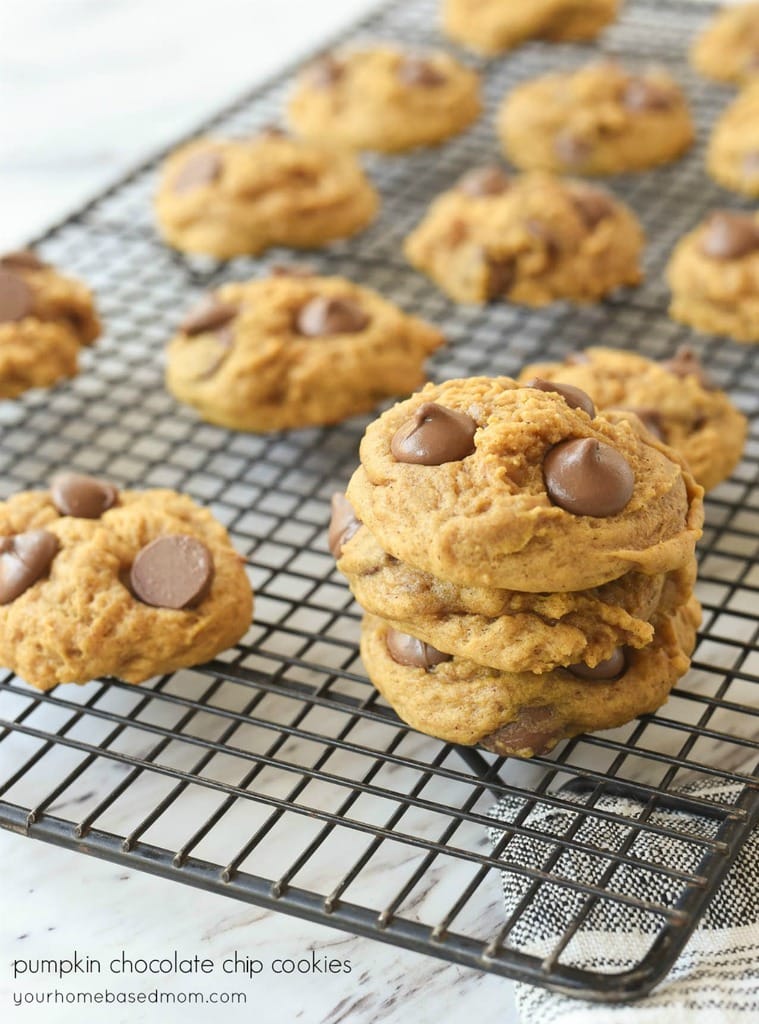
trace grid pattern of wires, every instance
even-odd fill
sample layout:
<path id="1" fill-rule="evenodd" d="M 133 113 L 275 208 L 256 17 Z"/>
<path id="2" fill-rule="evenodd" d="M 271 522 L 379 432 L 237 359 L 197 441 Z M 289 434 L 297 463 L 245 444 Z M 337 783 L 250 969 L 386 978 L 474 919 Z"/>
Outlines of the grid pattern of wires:
<path id="1" fill-rule="evenodd" d="M 257 595 L 256 620 L 240 645 L 209 664 L 135 688 L 110 680 L 38 694 L 7 672 L 0 679 L 0 824 L 22 833 L 462 964 L 599 999 L 639 996 L 666 973 L 759 814 L 756 777 L 742 769 L 759 738 L 759 597 L 759 434 L 754 424 L 745 459 L 733 477 L 709 497 L 698 589 L 706 614 L 693 666 L 660 713 L 605 734 L 577 738 L 528 764 L 452 747 L 405 729 L 365 680 L 356 649 L 359 613 L 326 548 L 328 499 L 351 475 L 365 421 L 265 437 L 235 434 L 201 423 L 162 389 L 161 348 L 185 309 L 209 286 L 262 273 L 262 262 L 241 258 L 225 266 L 169 252 L 156 239 L 149 212 L 157 165 L 152 161 L 38 240 L 40 253 L 95 286 L 108 330 L 75 382 L 0 408 L 0 496 L 43 483 L 61 466 L 106 476 L 127 487 L 176 487 L 210 506 L 246 557 Z M 557 63 L 574 66 L 598 53 L 592 47 L 528 45 L 501 61 L 482 65 L 489 111 L 479 124 L 441 150 L 366 161 L 383 195 L 383 215 L 366 234 L 308 258 L 321 271 L 350 275 L 445 328 L 450 345 L 431 362 L 433 378 L 516 371 L 528 359 L 557 357 L 590 342 L 635 349 L 660 359 L 685 340 L 695 345 L 712 375 L 749 414 L 756 413 L 759 391 L 757 348 L 693 336 L 667 318 L 662 268 L 673 243 L 709 209 L 729 201 L 703 174 L 703 139 L 728 93 L 698 80 L 684 63 L 683 42 L 702 16 L 685 5 L 633 0 L 604 39 L 603 50 L 635 65 L 643 55 L 666 61 L 689 91 L 702 142 L 678 164 L 612 184 L 640 215 L 649 233 L 646 284 L 591 308 L 458 308 L 405 265 L 398 245 L 432 198 L 469 167 L 494 159 L 493 108 L 509 86 Z M 650 919 L 651 948 L 634 972 L 622 977 L 577 968 L 571 952 L 594 907 L 608 901 Z M 437 45 L 434 0 L 404 0 L 379 10 L 340 41 L 401 38 L 410 46 Z M 548 956 L 527 956 L 511 940 L 544 885 L 576 895 L 564 934 Z M 289 73 L 225 110 L 203 129 L 242 136 L 280 117 Z M 676 837 L 692 854 L 692 870 L 678 870 L 639 854 L 639 836 Z M 489 807 L 502 793 L 515 797 L 519 810 L 493 850 L 488 843 Z M 734 801 L 677 794 L 681 783 L 712 778 L 741 783 Z M 616 884 L 616 869 L 629 866 L 659 881 L 650 900 L 628 894 Z M 504 862 L 527 882 L 524 898 L 506 918 L 498 886 Z M 509 860 L 509 843 L 531 835 L 545 840 L 545 861 L 528 866 Z M 536 828 L 532 814 L 547 807 L 571 809 L 574 824 L 554 836 Z M 598 862 L 593 885 L 564 872 L 562 854 L 578 851 Z M 596 821 L 624 825 L 613 849 L 595 845 L 584 829 Z M 609 810 L 603 798 L 616 792 L 639 798 L 636 813 Z M 583 793 L 578 808 L 561 786 Z M 265 262 L 280 262 L 289 255 L 274 251 Z"/>

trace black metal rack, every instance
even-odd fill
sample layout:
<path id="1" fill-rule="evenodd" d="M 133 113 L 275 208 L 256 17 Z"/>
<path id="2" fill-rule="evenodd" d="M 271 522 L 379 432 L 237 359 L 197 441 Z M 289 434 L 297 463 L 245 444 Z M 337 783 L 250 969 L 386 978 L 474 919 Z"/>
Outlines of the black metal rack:
<path id="1" fill-rule="evenodd" d="M 174 324 L 200 291 L 231 278 L 244 279 L 288 254 L 221 265 L 173 254 L 159 243 L 150 224 L 156 162 L 150 161 L 37 241 L 42 255 L 93 283 L 109 330 L 71 384 L 0 407 L 0 495 L 41 484 L 61 465 L 106 475 L 125 486 L 180 488 L 211 507 L 246 555 L 257 596 L 255 621 L 241 644 L 212 663 L 135 688 L 108 680 L 39 694 L 6 672 L 0 685 L 0 824 L 20 833 L 461 964 L 608 1002 L 644 994 L 668 971 L 759 815 L 756 777 L 740 768 L 759 744 L 759 561 L 759 436 L 756 421 L 741 468 L 708 498 L 699 588 L 706 615 L 692 668 L 661 712 L 609 733 L 578 738 L 526 764 L 449 746 L 406 729 L 378 698 L 362 673 L 356 647 L 359 614 L 325 547 L 328 497 L 349 478 L 365 421 L 265 437 L 235 434 L 201 423 L 162 389 L 161 350 Z M 662 268 L 674 241 L 711 207 L 741 204 L 709 182 L 702 171 L 705 132 L 731 93 L 698 80 L 684 63 L 684 42 L 704 15 L 686 4 L 633 0 L 603 41 L 603 50 L 631 62 L 665 60 L 689 91 L 700 132 L 698 147 L 678 164 L 611 184 L 640 214 L 649 235 L 646 284 L 590 308 L 458 308 L 405 265 L 398 245 L 433 196 L 469 167 L 497 156 L 491 114 L 508 86 L 558 63 L 575 66 L 598 52 L 596 47 L 531 45 L 482 67 L 489 111 L 472 130 L 438 150 L 366 161 L 385 202 L 380 220 L 360 237 L 307 258 L 321 270 L 351 275 L 445 328 L 450 344 L 432 363 L 433 377 L 517 371 L 524 362 L 596 342 L 666 357 L 685 339 L 695 345 L 715 378 L 750 415 L 759 402 L 759 348 L 695 336 L 667 318 Z M 618 974 L 585 970 L 573 960 L 572 943 L 601 901 L 647 918 L 652 946 L 633 970 Z M 401 38 L 409 46 L 437 44 L 435 0 L 400 0 L 367 18 L 340 39 Z M 512 940 L 545 886 L 577 896 L 562 936 L 546 954 L 527 953 Z M 202 129 L 243 135 L 280 117 L 290 71 L 224 110 Z M 509 861 L 510 842 L 546 834 L 529 817 L 544 808 L 569 809 L 576 825 L 553 836 L 544 862 Z M 640 855 L 636 838 L 674 835 L 692 854 L 692 869 L 682 871 Z M 632 897 L 615 886 L 615 871 L 622 866 L 645 871 L 660 882 L 650 900 Z M 493 850 L 488 843 L 489 807 L 503 793 L 516 798 L 519 809 Z M 596 821 L 623 824 L 625 840 L 612 850 L 583 839 L 580 827 Z M 684 782 L 704 779 L 737 782 L 736 799 L 674 793 Z M 589 885 L 563 872 L 562 853 L 580 852 L 598 859 L 597 881 Z M 504 865 L 524 882 L 524 896 L 507 919 L 498 885 Z M 640 798 L 639 812 L 623 814 L 604 803 L 615 792 Z"/>

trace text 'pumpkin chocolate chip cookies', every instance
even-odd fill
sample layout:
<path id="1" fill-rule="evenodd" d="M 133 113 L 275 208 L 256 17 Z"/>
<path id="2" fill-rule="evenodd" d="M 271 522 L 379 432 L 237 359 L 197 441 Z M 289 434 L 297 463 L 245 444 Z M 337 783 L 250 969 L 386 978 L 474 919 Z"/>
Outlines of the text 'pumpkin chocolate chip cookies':
<path id="1" fill-rule="evenodd" d="M 499 112 L 497 128 L 506 155 L 518 168 L 588 175 L 608 175 L 643 170 L 676 159 L 692 144 L 694 129 L 684 94 L 666 71 L 653 69 L 641 74 L 631 74 L 616 63 L 605 61 L 571 72 L 552 73 L 520 85 L 507 96 Z"/>
<path id="2" fill-rule="evenodd" d="M 707 157 L 707 165 L 710 175 L 724 187 L 751 196 L 759 196 L 759 80 L 744 89 L 722 114 L 715 125 L 710 139 Z"/>
<path id="3" fill-rule="evenodd" d="M 695 41 L 690 52 L 691 64 L 704 76 L 718 81 L 742 82 L 759 73 L 759 3 L 744 3 L 726 8 L 718 13 Z"/>
<path id="4" fill-rule="evenodd" d="M 193 406 L 205 420 L 238 430 L 267 431 L 333 423 L 373 408 L 384 398 L 410 392 L 424 380 L 423 360 L 444 341 L 439 331 L 423 321 L 407 315 L 373 291 L 338 277 L 321 277 L 296 268 L 282 268 L 267 278 L 223 286 L 186 318 L 168 349 L 167 388 L 181 401 Z"/>
<path id="5" fill-rule="evenodd" d="M 378 196 L 352 153 L 319 143 L 293 139 L 273 129 L 252 139 L 237 141 L 202 139 L 184 146 L 169 157 L 164 166 L 156 202 L 157 225 L 165 241 L 180 250 L 224 259 L 243 254 L 256 254 L 273 245 L 307 248 L 318 248 L 333 240 L 349 237 L 367 226 L 375 217 L 379 204 Z"/>
<path id="6" fill-rule="evenodd" d="M 168 490 L 118 491 L 113 485 L 91 477 L 66 472 L 54 478 L 48 491 L 25 491 L 0 504 L 0 663 L 43 691 L 61 683 L 84 683 L 99 676 L 114 676 L 131 683 L 204 662 L 237 642 L 251 624 L 252 594 L 241 557 L 234 550 L 222 525 L 187 497 Z"/>
<path id="7" fill-rule="evenodd" d="M 543 378 L 542 386 L 571 387 L 586 392 L 600 411 L 636 415 L 647 429 L 682 455 L 697 481 L 708 491 L 730 475 L 742 455 L 747 429 L 747 420 L 734 406 L 727 395 L 712 384 L 694 352 L 686 347 L 680 348 L 673 358 L 659 363 L 638 354 L 594 346 L 583 352 L 573 353 L 564 362 L 532 364 L 524 369 L 519 380 L 536 386 L 535 378 Z"/>
<path id="8" fill-rule="evenodd" d="M 714 212 L 699 226 L 680 240 L 674 250 L 667 268 L 667 278 L 672 291 L 671 316 L 703 332 L 725 335 L 742 342 L 759 342 L 759 215 L 752 213 L 724 210 Z"/>
<path id="9" fill-rule="evenodd" d="M 591 39 L 596 37 L 603 28 L 616 17 L 619 0 L 540 0 L 508 3 L 503 0 L 443 0 L 443 22 L 446 33 L 452 38 L 475 50 L 485 54 L 496 54 L 512 48 L 533 37 L 556 42 Z"/>
<path id="10" fill-rule="evenodd" d="M 361 445 L 361 461 L 344 496 L 335 495 L 328 543 L 357 600 L 367 612 L 362 626 L 361 653 L 370 678 L 403 719 L 417 729 L 451 742 L 482 745 L 503 754 L 530 756 L 548 751 L 561 739 L 588 730 L 615 727 L 662 705 L 676 680 L 687 670 L 701 610 L 692 595 L 695 572 L 694 548 L 702 523 L 701 491 L 675 453 L 632 421 L 599 415 L 590 397 L 577 387 L 541 380 L 522 385 L 507 378 L 475 378 L 428 386 L 369 425 Z"/>
<path id="11" fill-rule="evenodd" d="M 437 198 L 422 221 L 406 240 L 404 251 L 410 262 L 433 279 L 455 302 L 478 303 L 499 300 L 538 307 L 562 298 L 579 303 L 596 301 L 619 286 L 637 284 L 641 277 L 639 260 L 643 245 L 643 232 L 633 213 L 609 193 L 581 182 L 565 181 L 541 172 L 510 178 L 496 166 L 477 168 L 462 177 L 455 187 Z"/>
<path id="12" fill-rule="evenodd" d="M 397 152 L 420 146 L 433 145 L 459 133 L 477 118 L 481 108 L 478 76 L 446 53 L 415 54 L 384 47 L 325 56 L 304 70 L 289 103 L 288 116 L 291 125 L 300 136 L 353 149 Z"/>
<path id="13" fill-rule="evenodd" d="M 0 256 L 0 398 L 13 398 L 31 388 L 51 386 L 59 380 L 76 376 L 80 348 L 91 345 L 100 333 L 100 324 L 89 289 L 79 281 L 62 275 L 28 249 Z"/>

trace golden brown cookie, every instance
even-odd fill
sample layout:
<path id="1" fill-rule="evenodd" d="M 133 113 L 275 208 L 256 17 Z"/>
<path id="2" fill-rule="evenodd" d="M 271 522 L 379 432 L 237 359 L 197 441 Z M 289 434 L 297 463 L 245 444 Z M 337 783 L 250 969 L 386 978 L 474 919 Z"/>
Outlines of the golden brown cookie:
<path id="1" fill-rule="evenodd" d="M 480 586 L 540 593 L 590 589 L 634 570 L 652 574 L 689 566 L 702 525 L 702 490 L 674 453 L 648 433 L 636 418 L 618 414 L 597 415 L 585 395 L 576 406 L 555 391 L 543 391 L 502 377 L 456 380 L 431 385 L 387 411 L 368 427 L 360 446 L 361 464 L 348 484 L 347 497 L 360 521 L 364 522 L 387 553 L 437 577 L 465 586 Z"/>
<path id="2" fill-rule="evenodd" d="M 560 740 L 585 732 L 617 727 L 642 714 L 651 713 L 665 702 L 673 685 L 688 669 L 701 609 L 693 597 L 675 613 L 657 620 L 654 641 L 640 650 L 626 650 L 619 655 L 619 674 L 610 679 L 583 678 L 564 668 L 543 674 L 502 672 L 459 657 L 447 658 L 406 636 L 395 634 L 384 621 L 368 614 L 361 625 L 361 657 L 373 683 L 404 721 L 422 732 L 450 742 L 467 745 L 479 744 L 502 755 L 528 757 L 549 752 Z"/>
<path id="3" fill-rule="evenodd" d="M 726 109 L 715 124 L 710 140 L 707 155 L 707 165 L 710 175 L 726 188 L 751 196 L 759 196 L 759 81 L 746 87 Z"/>
<path id="4" fill-rule="evenodd" d="M 405 314 L 375 292 L 339 277 L 321 277 L 295 269 L 283 270 L 267 278 L 222 286 L 187 318 L 168 348 L 167 387 L 179 400 L 192 406 L 208 421 L 239 430 L 266 431 L 333 423 L 374 407 L 382 398 L 410 392 L 424 380 L 423 360 L 444 341 L 439 331 L 420 319 Z"/>
<path id="5" fill-rule="evenodd" d="M 294 131 L 302 137 L 351 149 L 398 152 L 418 146 L 434 145 L 462 131 L 478 117 L 481 109 L 478 75 L 442 51 L 419 56 L 388 46 L 327 55 L 305 69 L 289 102 L 288 119 Z"/>
<path id="6" fill-rule="evenodd" d="M 340 546 L 337 568 L 346 576 L 356 601 L 368 612 L 381 618 L 396 630 L 414 636 L 438 650 L 507 672 L 543 673 L 582 661 L 592 667 L 612 656 L 618 646 L 641 648 L 651 643 L 654 635 L 653 619 L 672 612 L 689 598 L 695 578 L 695 563 L 674 573 L 648 576 L 633 572 L 593 590 L 559 593 L 528 593 L 484 587 L 462 587 L 420 571 L 387 555 L 364 525 Z"/>
<path id="7" fill-rule="evenodd" d="M 252 595 L 241 557 L 235 552 L 223 527 L 205 510 L 185 496 L 167 490 L 123 491 L 91 477 L 63 474 L 53 479 L 50 490 L 23 492 L 0 504 L 0 663 L 43 691 L 63 682 L 85 683 L 96 677 L 114 676 L 132 683 L 206 661 L 238 641 L 251 623 Z"/>
<path id="8" fill-rule="evenodd" d="M 691 45 L 690 60 L 695 69 L 705 77 L 719 81 L 734 82 L 743 82 L 759 72 L 759 3 L 744 3 L 722 9 Z"/>
<path id="9" fill-rule="evenodd" d="M 571 354 L 564 362 L 538 363 L 527 366 L 517 379 L 525 383 L 536 378 L 573 385 L 589 394 L 599 410 L 617 409 L 636 413 L 653 433 L 683 456 L 697 481 L 708 491 L 731 474 L 742 455 L 747 429 L 747 419 L 735 408 L 727 394 L 712 385 L 691 349 L 681 348 L 672 359 L 658 363 L 639 354 L 599 347 L 591 347 L 582 352 Z"/>
<path id="10" fill-rule="evenodd" d="M 529 39 L 538 38 L 554 42 L 594 39 L 606 25 L 615 19 L 620 0 L 528 0 L 524 2 L 505 2 L 501 0 L 443 0 L 443 23 L 445 32 L 453 39 L 483 54 L 497 54 L 517 46 Z"/>
<path id="11" fill-rule="evenodd" d="M 595 301 L 620 286 L 637 284 L 641 278 L 639 263 L 644 233 L 631 210 L 608 193 L 580 182 L 566 181 L 538 172 L 510 179 L 497 167 L 482 167 L 466 174 L 455 187 L 436 198 L 424 219 L 405 241 L 404 251 L 411 264 L 431 277 L 455 302 L 482 303 L 496 299 L 538 307 L 561 298 L 580 303 Z"/>
<path id="12" fill-rule="evenodd" d="M 251 139 L 239 141 L 200 139 L 180 148 L 165 161 L 156 201 L 158 228 L 167 243 L 186 252 L 207 254 L 222 259 L 241 254 L 257 254 L 273 244 L 301 248 L 318 248 L 333 240 L 351 236 L 368 225 L 378 212 L 379 198 L 353 154 L 330 145 L 293 139 L 273 130 Z"/>
<path id="13" fill-rule="evenodd" d="M 81 347 L 88 346 L 98 337 L 101 327 L 90 291 L 82 282 L 62 275 L 28 249 L 0 256 L 0 398 L 12 398 L 31 388 L 51 386 L 59 380 L 75 376 L 78 371 L 78 355 Z"/>
<path id="14" fill-rule="evenodd" d="M 730 337 L 741 342 L 759 342 L 759 216 L 754 213 L 724 210 L 714 212 L 694 230 L 686 235 L 677 243 L 667 267 L 667 279 L 672 291 L 671 316 L 701 331 Z"/>
<path id="15" fill-rule="evenodd" d="M 524 170 L 538 170 L 585 175 L 608 175 L 642 170 L 675 160 L 692 144 L 694 129 L 684 94 L 665 70 L 651 70 L 641 74 L 631 74 L 615 62 L 605 61 L 590 65 L 578 71 L 551 73 L 526 82 L 509 93 L 498 112 L 497 129 L 505 153 L 516 166 Z"/>

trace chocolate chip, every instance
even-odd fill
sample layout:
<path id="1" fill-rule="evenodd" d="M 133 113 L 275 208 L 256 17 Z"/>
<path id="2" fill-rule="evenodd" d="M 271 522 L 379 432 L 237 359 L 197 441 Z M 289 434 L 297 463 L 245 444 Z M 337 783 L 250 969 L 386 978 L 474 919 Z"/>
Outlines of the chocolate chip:
<path id="1" fill-rule="evenodd" d="M 173 182 L 173 191 L 179 195 L 199 187 L 214 183 L 221 175 L 223 168 L 223 163 L 220 153 L 211 150 L 197 152 L 191 155 L 181 167 Z"/>
<path id="2" fill-rule="evenodd" d="M 390 628 L 386 633 L 386 644 L 388 652 L 395 662 L 406 666 L 422 668 L 427 671 L 438 665 L 452 660 L 452 655 L 441 652 L 432 646 L 418 639 Z"/>
<path id="3" fill-rule="evenodd" d="M 646 407 L 624 406 L 614 406 L 615 410 L 632 412 L 639 418 L 648 431 L 660 440 L 665 441 L 663 419 L 661 414 L 657 409 Z"/>
<path id="4" fill-rule="evenodd" d="M 493 258 L 487 261 L 488 274 L 486 286 L 486 294 L 488 301 L 505 298 L 513 285 L 517 273 L 512 259 L 506 259 L 500 260 Z"/>
<path id="5" fill-rule="evenodd" d="M 474 434 L 477 428 L 476 422 L 467 415 L 431 402 L 424 402 L 415 413 L 395 434 L 391 442 L 391 452 L 397 462 L 435 466 L 463 459 L 475 451 Z"/>
<path id="6" fill-rule="evenodd" d="M 559 442 L 545 456 L 543 467 L 545 483 L 549 495 L 554 504 L 576 515 L 603 517 L 616 515 L 623 510 L 632 497 L 635 481 L 633 471 L 625 458 L 611 446 L 590 437 Z"/>
<path id="7" fill-rule="evenodd" d="M 213 331 L 227 324 L 238 315 L 239 309 L 237 305 L 220 301 L 213 295 L 209 295 L 192 311 L 186 317 L 180 325 L 179 330 L 188 336 L 192 336 L 207 332 Z"/>
<path id="8" fill-rule="evenodd" d="M 288 138 L 288 131 L 276 122 L 272 122 L 267 124 L 266 124 L 259 129 L 257 137 L 259 139 L 270 139 L 272 138 L 281 139 Z"/>
<path id="9" fill-rule="evenodd" d="M 570 168 L 576 168 L 581 166 L 586 162 L 592 151 L 592 145 L 586 140 L 568 132 L 561 132 L 554 138 L 554 151 L 561 163 Z"/>
<path id="10" fill-rule="evenodd" d="M 679 378 L 683 379 L 689 376 L 695 376 L 699 384 L 706 390 L 715 390 L 716 387 L 701 363 L 697 353 L 688 345 L 680 345 L 673 357 L 660 363 L 662 367 Z"/>
<path id="11" fill-rule="evenodd" d="M 432 62 L 422 57 L 410 55 L 405 57 L 397 67 L 397 77 L 404 85 L 412 87 L 433 88 L 444 84 L 447 80 L 446 76 L 438 70 Z"/>
<path id="12" fill-rule="evenodd" d="M 270 273 L 272 277 L 288 277 L 301 279 L 315 276 L 316 272 L 314 268 L 309 265 L 281 264 L 273 264 L 270 268 Z"/>
<path id="13" fill-rule="evenodd" d="M 553 259 L 561 253 L 561 241 L 552 228 L 540 221 L 534 218 L 529 218 L 524 223 L 527 232 L 544 247 L 549 258 Z"/>
<path id="14" fill-rule="evenodd" d="M 216 374 L 228 357 L 234 345 L 234 332 L 228 324 L 215 330 L 211 336 L 215 344 L 215 350 L 209 351 L 207 364 L 195 375 L 194 379 L 200 381 L 208 380 Z"/>
<path id="15" fill-rule="evenodd" d="M 45 575 L 60 546 L 57 536 L 46 530 L 40 529 L 17 534 L 13 536 L 0 538 L 0 606 L 10 603 L 23 593 L 35 582 Z"/>
<path id="16" fill-rule="evenodd" d="M 56 508 L 62 515 L 88 519 L 97 519 L 115 504 L 118 498 L 118 489 L 110 484 L 91 476 L 69 472 L 56 475 L 51 482 L 51 498 Z"/>
<path id="17" fill-rule="evenodd" d="M 332 87 L 344 76 L 344 65 L 332 55 L 327 54 L 311 63 L 306 70 L 306 79 L 310 87 L 318 89 L 326 89 Z"/>
<path id="18" fill-rule="evenodd" d="M 750 214 L 727 211 L 717 211 L 711 215 L 707 221 L 700 242 L 701 252 L 708 257 L 719 260 L 729 260 L 741 258 L 759 249 L 759 225 Z"/>
<path id="19" fill-rule="evenodd" d="M 296 329 L 300 334 L 310 337 L 321 337 L 339 334 L 350 334 L 360 332 L 370 321 L 370 317 L 355 300 L 345 298 L 317 296 L 307 302 L 299 311 L 296 318 Z"/>
<path id="20" fill-rule="evenodd" d="M 0 257 L 0 266 L 13 270 L 38 270 L 45 269 L 48 265 L 41 260 L 34 251 L 27 249 L 9 252 Z"/>
<path id="21" fill-rule="evenodd" d="M 498 165 L 492 164 L 470 170 L 459 179 L 456 186 L 457 190 L 467 195 L 474 197 L 496 196 L 505 193 L 510 187 L 510 181 L 508 177 Z"/>
<path id="22" fill-rule="evenodd" d="M 20 321 L 31 313 L 34 307 L 34 294 L 31 289 L 22 278 L 10 270 L 0 268 L 0 322 L 11 322 Z"/>
<path id="23" fill-rule="evenodd" d="M 627 668 L 628 661 L 626 652 L 624 648 L 619 647 L 614 650 L 611 656 L 592 667 L 583 662 L 568 666 L 568 671 L 578 678 L 589 681 L 609 681 L 617 679 L 623 675 Z"/>
<path id="24" fill-rule="evenodd" d="M 341 557 L 343 546 L 356 534 L 362 523 L 356 516 L 352 506 L 344 494 L 334 493 L 331 499 L 331 518 L 328 533 L 328 546 L 333 556 L 336 560 Z"/>
<path id="25" fill-rule="evenodd" d="M 586 412 L 591 419 L 595 417 L 596 413 L 595 406 L 589 395 L 581 389 L 572 385 L 559 383 L 536 377 L 526 383 L 525 387 L 533 388 L 545 392 L 554 392 L 559 394 L 571 408 L 578 408 Z"/>
<path id="26" fill-rule="evenodd" d="M 480 745 L 496 753 L 507 755 L 513 754 L 530 749 L 534 755 L 541 755 L 552 749 L 561 733 L 555 719 L 553 707 L 538 706 L 521 708 L 516 719 L 480 740 Z"/>
<path id="27" fill-rule="evenodd" d="M 202 602 L 209 592 L 214 578 L 214 566 L 211 552 L 203 542 L 192 536 L 180 534 L 161 537 L 153 541 L 139 551 L 131 568 L 130 583 L 135 596 L 144 603 L 154 606 L 177 610 L 194 606 Z"/>
<path id="28" fill-rule="evenodd" d="M 627 110 L 637 113 L 670 110 L 675 104 L 678 96 L 672 89 L 642 77 L 633 77 L 628 82 L 622 94 L 622 103 Z"/>
<path id="29" fill-rule="evenodd" d="M 614 214 L 615 207 L 612 198 L 601 190 L 591 188 L 573 189 L 570 197 L 584 223 L 589 229 L 593 229 L 601 222 Z"/>

